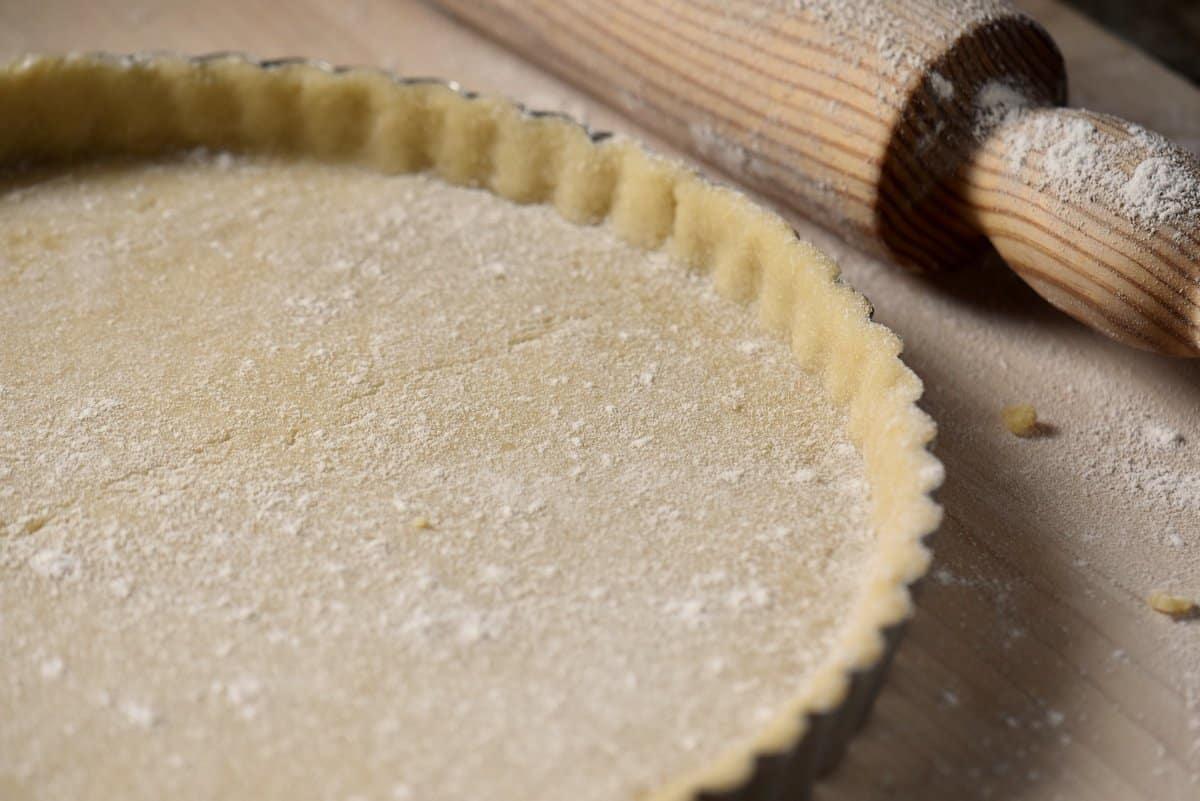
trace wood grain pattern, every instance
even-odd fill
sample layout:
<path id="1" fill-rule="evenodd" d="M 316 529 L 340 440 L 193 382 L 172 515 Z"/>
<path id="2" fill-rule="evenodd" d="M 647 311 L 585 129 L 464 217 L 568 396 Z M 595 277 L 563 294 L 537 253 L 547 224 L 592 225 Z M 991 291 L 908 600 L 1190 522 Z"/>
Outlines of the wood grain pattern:
<path id="1" fill-rule="evenodd" d="M 1188 438 L 1176 459 L 1200 465 L 1200 362 L 1182 362 L 1126 349 L 1054 312 L 1009 272 L 989 267 L 929 276 L 907 272 L 845 243 L 793 213 L 792 225 L 837 258 L 847 278 L 873 301 L 878 318 L 905 338 L 905 359 L 926 381 L 925 406 L 940 424 L 938 454 L 947 466 L 947 483 L 940 496 L 948 516 L 935 542 L 935 572 L 918 597 L 919 608 L 868 725 L 818 794 L 819 801 L 1076 801 L 1195 801 L 1200 779 L 1200 746 L 1192 720 L 1200 720 L 1200 625 L 1174 623 L 1148 610 L 1142 596 L 1157 585 L 1200 591 L 1200 541 L 1195 508 L 1156 504 L 1125 466 L 1132 454 L 1122 438 L 1095 435 L 1103 428 L 1132 429 L 1148 418 L 1174 428 Z M 268 57 L 298 55 L 456 79 L 468 87 L 567 112 L 603 129 L 631 134 L 674 156 L 687 158 L 652 132 L 421 3 L 404 0 L 298 0 L 289 12 L 256 0 L 162 0 L 47 0 L 24 7 L 0 5 L 0 56 L 32 51 L 173 49 L 193 53 L 233 49 Z M 1135 120 L 1200 150 L 1200 91 L 1054 0 L 1020 0 L 1060 42 L 1072 75 L 1072 101 Z M 1020 441 L 1006 433 L 995 418 L 1001 404 L 1031 401 L 1058 436 Z M 1110 466 L 1116 486 L 1083 476 L 1084 460 Z M 1162 538 L 1172 530 L 1188 543 L 1177 549 Z"/>
<path id="2" fill-rule="evenodd" d="M 1066 312 L 1126 344 L 1178 356 L 1200 356 L 1200 219 L 1193 217 L 1185 229 L 1142 230 L 1111 201 L 1048 192 L 1039 164 L 1010 165 L 1004 137 L 978 138 L 976 98 L 989 81 L 1019 82 L 1036 102 L 1050 107 L 1065 101 L 1066 74 L 1054 42 L 1030 19 L 1000 5 L 951 4 L 934 0 L 893 0 L 880 4 L 848 3 L 834 15 L 826 3 L 775 4 L 754 0 L 521 0 L 443 0 L 441 5 L 530 58 L 577 83 L 689 151 L 828 227 L 919 269 L 938 269 L 976 260 L 989 242 L 1036 291 Z M 1190 162 L 1194 180 L 1200 185 L 1200 166 L 1180 151 L 1175 155 Z M 860 27 L 843 19 L 852 12 L 868 16 Z M 1131 167 L 1155 154 L 1147 149 Z M 1094 122 L 1115 129 L 1115 120 Z"/>
<path id="3" fill-rule="evenodd" d="M 965 202 L 963 214 L 983 230 L 1008 264 L 1041 295 L 1072 315 L 1118 340 L 1146 349 L 1179 356 L 1196 356 L 1200 340 L 1200 280 L 1195 261 L 1200 249 L 1200 231 L 1194 223 L 1183 229 L 1164 225 L 1148 235 L 1115 209 L 1080 197 L 1066 207 L 1054 194 L 1036 189 L 1039 172 L 1033 164 L 1013 171 L 1005 143 L 1021 133 L 1000 130 L 981 148 L 958 175 L 959 191 Z M 1077 119 L 1126 142 L 1132 152 L 1127 170 L 1157 154 L 1137 143 L 1122 120 L 1081 110 L 1046 109 L 1003 126 L 1030 129 L 1046 117 Z M 1200 169 L 1193 169 L 1193 180 L 1200 182 Z"/>

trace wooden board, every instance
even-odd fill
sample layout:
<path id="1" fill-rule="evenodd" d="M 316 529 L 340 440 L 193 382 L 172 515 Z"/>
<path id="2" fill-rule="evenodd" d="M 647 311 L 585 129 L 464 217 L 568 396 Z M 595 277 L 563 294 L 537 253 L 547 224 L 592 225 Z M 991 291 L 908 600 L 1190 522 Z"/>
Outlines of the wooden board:
<path id="1" fill-rule="evenodd" d="M 927 381 L 926 406 L 942 425 L 938 453 L 947 465 L 946 523 L 936 540 L 937 569 L 921 591 L 920 608 L 870 725 L 818 796 L 826 801 L 881 798 L 1192 799 L 1200 797 L 1200 621 L 1173 622 L 1148 610 L 1143 595 L 1160 585 L 1200 597 L 1200 366 L 1125 350 L 1055 313 L 1012 276 L 993 265 L 969 265 L 942 279 L 915 278 L 848 248 L 832 236 L 795 219 L 798 230 L 838 256 L 849 279 L 875 302 L 879 318 L 905 337 L 908 361 Z M 420 4 L 400 0 L 302 1 L 288 7 L 234 0 L 145 4 L 124 0 L 52 0 L 28 7 L 0 6 L 0 57 L 29 51 L 174 49 L 190 52 L 241 49 L 263 56 L 301 55 L 457 79 L 465 85 L 580 115 L 596 125 L 642 135 L 615 114 Z M 1076 102 L 1126 116 L 1200 151 L 1200 91 L 1051 0 L 1025 0 L 1024 5 L 1048 26 L 1066 51 Z M 1013 438 L 996 421 L 999 406 L 1016 400 L 1036 403 L 1053 434 L 1032 441 Z"/>

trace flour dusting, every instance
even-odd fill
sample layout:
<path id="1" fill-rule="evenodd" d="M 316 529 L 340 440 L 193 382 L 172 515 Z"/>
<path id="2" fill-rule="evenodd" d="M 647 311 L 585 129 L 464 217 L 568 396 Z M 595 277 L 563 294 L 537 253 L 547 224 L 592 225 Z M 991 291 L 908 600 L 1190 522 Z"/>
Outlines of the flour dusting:
<path id="1" fill-rule="evenodd" d="M 1000 125 L 1010 172 L 1017 172 L 1029 165 L 1037 170 L 1039 189 L 1054 193 L 1064 205 L 1090 203 L 1117 211 L 1146 233 L 1153 233 L 1166 224 L 1178 228 L 1200 222 L 1200 174 L 1194 158 L 1168 140 L 1137 125 L 1113 120 L 1103 128 L 1087 118 L 1054 109 L 1037 109 L 1020 84 L 1010 81 L 993 81 L 982 86 L 976 96 L 976 136 L 982 139 Z"/>
<path id="2" fill-rule="evenodd" d="M 422 177 L 386 177 L 346 168 L 196 154 L 176 161 L 29 174 L 0 197 L 0 239 L 6 243 L 0 315 L 14 323 L 0 344 L 5 371 L 0 406 L 0 586 L 6 682 L 0 685 L 0 774 L 46 799 L 288 797 L 620 801 L 704 765 L 751 737 L 792 696 L 832 647 L 873 546 L 862 462 L 815 378 L 800 373 L 786 344 L 761 333 L 750 312 L 716 296 L 706 278 L 623 244 L 604 228 L 578 229 L 544 207 L 521 207 Z"/>

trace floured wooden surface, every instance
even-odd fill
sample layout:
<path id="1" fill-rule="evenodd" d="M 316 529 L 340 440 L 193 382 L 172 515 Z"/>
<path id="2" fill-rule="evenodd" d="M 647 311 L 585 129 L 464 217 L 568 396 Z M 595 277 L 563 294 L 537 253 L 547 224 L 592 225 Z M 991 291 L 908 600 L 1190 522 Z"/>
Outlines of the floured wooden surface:
<path id="1" fill-rule="evenodd" d="M 947 465 L 946 522 L 935 543 L 938 562 L 920 597 L 920 608 L 868 728 L 852 747 L 842 768 L 818 794 L 824 800 L 881 798 L 1194 799 L 1200 770 L 1200 625 L 1170 620 L 1148 608 L 1144 597 L 1156 588 L 1200 595 L 1200 545 L 1194 490 L 1200 455 L 1200 365 L 1157 358 L 1116 346 L 1049 309 L 1014 277 L 993 267 L 967 271 L 935 281 L 912 278 L 839 245 L 831 236 L 796 223 L 802 232 L 838 256 L 850 280 L 873 300 L 880 319 L 906 338 L 906 359 L 927 381 L 927 408 L 941 423 L 938 453 Z M 6 54 L 31 49 L 171 47 L 191 51 L 246 48 L 264 56 L 300 54 L 456 78 L 469 86 L 564 110 L 604 127 L 638 132 L 606 110 L 420 5 L 398 2 L 311 5 L 308 13 L 279 14 L 230 2 L 200 7 L 74 4 L 48 3 L 33 17 L 1 11 L 0 46 Z M 1124 116 L 1200 151 L 1200 92 L 1050 0 L 1028 0 L 1024 5 L 1049 26 L 1067 55 L 1075 103 Z M 1014 438 L 998 420 L 1002 405 L 1032 402 L 1055 436 L 1030 440 Z"/>

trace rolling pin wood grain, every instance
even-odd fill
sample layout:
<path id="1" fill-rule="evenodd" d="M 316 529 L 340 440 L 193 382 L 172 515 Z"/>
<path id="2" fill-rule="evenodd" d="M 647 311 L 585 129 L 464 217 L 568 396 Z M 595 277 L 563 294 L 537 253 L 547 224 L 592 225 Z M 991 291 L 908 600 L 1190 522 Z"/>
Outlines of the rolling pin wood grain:
<path id="1" fill-rule="evenodd" d="M 1116 118 L 1065 108 L 1066 73 L 1056 45 L 1038 24 L 998 0 L 439 0 L 441 6 L 529 58 L 575 82 L 675 143 L 726 170 L 745 183 L 846 236 L 916 269 L 931 270 L 971 263 L 993 247 L 1039 294 L 1068 313 L 1121 342 L 1170 355 L 1200 357 L 1200 163 L 1183 149 Z"/>

